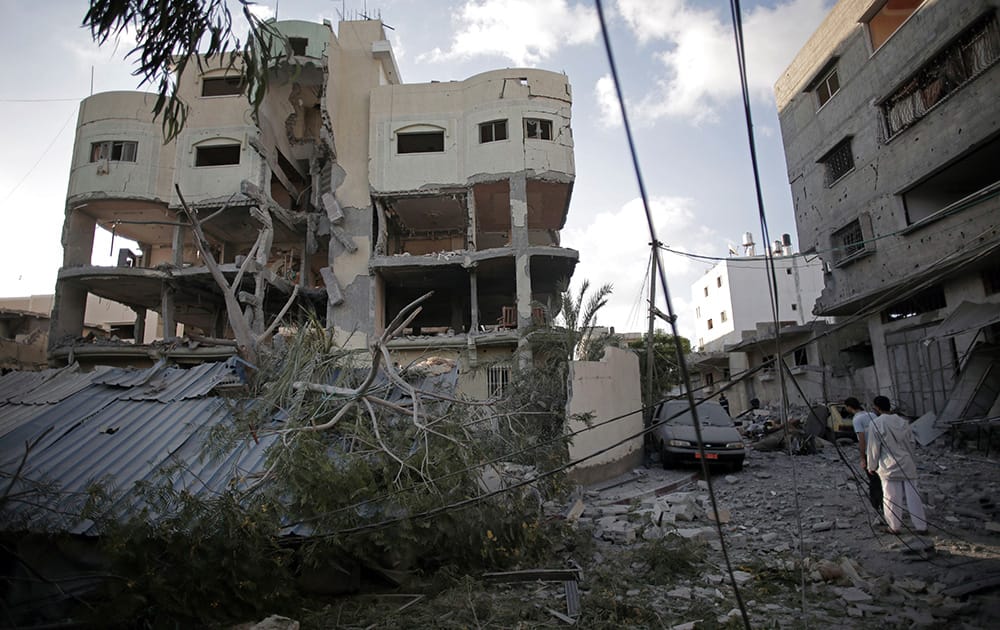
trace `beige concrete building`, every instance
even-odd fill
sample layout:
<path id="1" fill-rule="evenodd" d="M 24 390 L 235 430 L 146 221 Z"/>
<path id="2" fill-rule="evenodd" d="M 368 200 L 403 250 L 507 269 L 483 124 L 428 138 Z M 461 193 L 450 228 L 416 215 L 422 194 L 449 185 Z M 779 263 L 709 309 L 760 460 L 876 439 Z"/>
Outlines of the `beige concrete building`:
<path id="1" fill-rule="evenodd" d="M 1000 369 L 995 358 L 1000 312 L 1000 122 L 997 105 L 1000 100 L 1000 0 L 840 0 L 778 81 L 775 90 L 800 243 L 804 253 L 816 253 L 826 262 L 825 286 L 813 312 L 817 315 L 856 318 L 867 323 L 878 388 L 909 414 L 935 413 L 950 419 L 1000 414 Z"/>
<path id="2" fill-rule="evenodd" d="M 233 283 L 245 258 L 261 257 L 253 248 L 260 229 L 259 208 L 274 226 L 266 263 L 250 264 L 237 287 L 248 311 L 259 313 L 255 326 L 266 327 L 298 287 L 293 314 L 311 310 L 343 343 L 363 348 L 407 302 L 429 290 L 436 292 L 404 336 L 393 343 L 401 364 L 430 354 L 458 360 L 468 392 L 483 395 L 509 381 L 508 361 L 532 324 L 547 322 L 558 293 L 567 287 L 578 253 L 560 246 L 559 231 L 565 222 L 574 176 L 570 86 L 565 75 L 533 69 L 499 70 L 447 83 L 404 85 L 380 20 L 341 21 L 335 34 L 330 24 L 288 21 L 274 23 L 289 47 L 290 57 L 272 66 L 268 92 L 255 115 L 234 72 L 210 59 L 200 72 L 193 63 L 178 79 L 179 95 L 191 109 L 182 132 L 168 144 L 150 113 L 155 96 L 139 92 L 98 93 L 81 102 L 63 232 L 64 262 L 58 276 L 49 351 L 50 362 L 98 360 L 106 350 L 80 339 L 88 295 L 120 303 L 135 312 L 135 340 L 149 341 L 147 313 L 158 314 L 156 340 L 171 341 L 180 335 L 201 340 L 198 350 L 214 357 L 225 343 L 212 347 L 211 340 L 231 339 L 222 293 L 201 258 L 183 214 L 178 190 L 198 214 L 225 277 Z M 139 251 L 121 250 L 116 268 L 90 265 L 96 227 L 139 243 Z M 124 342 L 118 352 L 132 353 L 139 363 L 150 355 L 146 344 Z M 263 304 L 253 303 L 254 290 L 266 285 Z"/>

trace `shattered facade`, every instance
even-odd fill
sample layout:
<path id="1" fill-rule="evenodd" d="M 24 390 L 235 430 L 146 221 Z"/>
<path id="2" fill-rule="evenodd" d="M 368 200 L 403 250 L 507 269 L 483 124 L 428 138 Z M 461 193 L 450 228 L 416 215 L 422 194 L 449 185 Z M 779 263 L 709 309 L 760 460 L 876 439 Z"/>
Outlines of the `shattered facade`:
<path id="1" fill-rule="evenodd" d="M 508 362 L 530 325 L 548 322 L 558 293 L 567 287 L 578 253 L 559 244 L 574 179 L 570 88 L 565 74 L 523 69 L 488 72 L 462 81 L 404 85 L 380 20 L 341 21 L 336 35 L 329 23 L 274 22 L 291 50 L 271 67 L 266 95 L 256 114 L 248 103 L 236 70 L 214 58 L 178 76 L 179 96 L 191 108 L 181 134 L 168 143 L 150 112 L 157 96 L 136 91 L 95 94 L 81 102 L 63 232 L 64 262 L 58 276 L 48 361 L 98 361 L 110 353 L 139 361 L 162 356 L 146 342 L 147 313 L 158 313 L 156 338 L 161 344 L 182 341 L 211 359 L 232 337 L 222 293 L 199 254 L 177 190 L 196 211 L 227 282 L 239 281 L 236 291 L 255 331 L 265 330 L 298 286 L 293 312 L 311 311 L 348 347 L 365 347 L 407 303 L 431 289 L 435 293 L 394 348 L 401 363 L 429 352 L 459 361 L 474 392 L 483 395 L 503 384 L 510 373 L 472 374 L 479 364 Z M 136 313 L 133 340 L 110 349 L 80 340 L 89 294 L 125 304 Z M 90 265 L 96 227 L 139 243 L 138 251 L 122 248 L 115 268 Z M 269 236 L 255 248 L 263 223 L 271 224 Z"/>
<path id="2" fill-rule="evenodd" d="M 953 0 L 946 2 L 911 0 L 840 0 L 781 77 L 775 89 L 800 244 L 806 253 L 817 253 L 825 263 L 825 287 L 813 310 L 816 315 L 855 317 L 868 323 L 878 388 L 909 414 L 942 413 L 974 357 L 997 343 L 996 317 L 964 318 L 962 330 L 938 328 L 965 303 L 992 305 L 1000 304 L 1000 196 L 1000 124 L 996 104 L 1000 98 L 1000 25 L 997 0 Z M 977 405 L 988 411 L 1000 386 L 1000 368 L 979 375 L 993 395 L 990 402 Z M 954 412 L 956 417 L 967 415 L 967 409 Z"/>

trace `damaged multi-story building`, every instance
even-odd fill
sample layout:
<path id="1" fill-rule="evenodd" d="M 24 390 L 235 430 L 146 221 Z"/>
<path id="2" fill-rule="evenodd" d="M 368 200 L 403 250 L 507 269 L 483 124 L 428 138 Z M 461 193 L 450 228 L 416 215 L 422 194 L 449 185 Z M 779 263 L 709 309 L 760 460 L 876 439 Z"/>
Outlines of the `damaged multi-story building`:
<path id="1" fill-rule="evenodd" d="M 565 223 L 574 177 L 570 87 L 566 75 L 534 69 L 496 70 L 459 81 L 404 84 L 380 19 L 341 21 L 336 34 L 328 22 L 274 21 L 289 51 L 271 67 L 266 95 L 256 112 L 248 103 L 237 68 L 221 59 L 189 64 L 177 79 L 179 96 L 190 108 L 181 133 L 168 142 L 151 112 L 157 95 L 140 92 L 98 93 L 84 100 L 80 108 L 63 231 L 64 261 L 58 277 L 49 348 L 50 364 L 68 362 L 143 364 L 166 355 L 193 361 L 215 358 L 233 349 L 220 341 L 231 339 L 224 296 L 205 264 L 182 208 L 182 198 L 195 211 L 227 282 L 231 282 L 258 328 L 269 325 L 295 292 L 292 314 L 309 310 L 348 347 L 365 347 L 412 299 L 433 290 L 421 313 L 391 345 L 401 366 L 430 355 L 458 362 L 467 392 L 485 396 L 508 382 L 510 359 L 531 326 L 548 322 L 577 262 L 578 252 L 560 246 L 559 232 Z M 81 338 L 88 294 L 119 302 L 137 313 L 131 339 L 91 344 Z M 139 246 L 119 249 L 117 267 L 91 266 L 95 230 L 102 228 Z M 269 241 L 255 247 L 263 222 L 271 222 Z"/>
<path id="2" fill-rule="evenodd" d="M 909 415 L 936 414 L 939 420 L 996 416 L 1000 411 L 1000 363 L 995 352 L 1000 316 L 1000 119 L 1000 29 L 998 0 L 840 0 L 778 81 L 775 90 L 800 243 L 805 252 L 818 254 L 825 262 L 825 288 L 816 303 L 814 314 L 867 321 L 878 388 Z"/>

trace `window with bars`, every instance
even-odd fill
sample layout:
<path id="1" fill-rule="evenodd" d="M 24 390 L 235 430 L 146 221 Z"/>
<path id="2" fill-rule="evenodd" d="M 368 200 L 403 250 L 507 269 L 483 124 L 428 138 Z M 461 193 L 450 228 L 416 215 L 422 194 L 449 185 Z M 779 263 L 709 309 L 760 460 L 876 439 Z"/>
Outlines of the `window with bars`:
<path id="1" fill-rule="evenodd" d="M 981 74 L 1000 59 L 1000 30 L 995 14 L 991 13 L 975 22 L 940 52 L 932 58 L 890 95 L 883 100 L 880 106 L 885 130 L 886 139 L 890 139 L 925 116 L 932 108 Z"/>
<path id="2" fill-rule="evenodd" d="M 856 219 L 833 234 L 833 245 L 835 249 L 835 259 L 839 262 L 843 262 L 860 254 L 866 250 L 865 241 L 861 227 L 860 220 Z"/>
<path id="3" fill-rule="evenodd" d="M 510 381 L 510 366 L 507 364 L 497 364 L 489 367 L 487 374 L 487 387 L 489 397 L 496 398 L 500 398 L 504 396 L 509 389 Z"/>
<path id="4" fill-rule="evenodd" d="M 137 148 L 137 142 L 133 141 L 105 141 L 101 142 L 92 143 L 90 162 L 108 161 L 136 162 Z"/>
<path id="5" fill-rule="evenodd" d="M 913 296 L 895 303 L 882 311 L 883 321 L 887 323 L 908 318 L 924 313 L 944 308 L 948 305 L 942 285 L 935 285 Z"/>
<path id="6" fill-rule="evenodd" d="M 854 158 L 851 146 L 851 138 L 847 138 L 839 143 L 830 151 L 819 160 L 824 166 L 826 170 L 826 186 L 831 186 L 854 169 Z"/>
<path id="7" fill-rule="evenodd" d="M 507 120 L 497 120 L 479 124 L 480 138 L 480 143 L 486 143 L 504 140 L 508 139 L 507 126 Z"/>

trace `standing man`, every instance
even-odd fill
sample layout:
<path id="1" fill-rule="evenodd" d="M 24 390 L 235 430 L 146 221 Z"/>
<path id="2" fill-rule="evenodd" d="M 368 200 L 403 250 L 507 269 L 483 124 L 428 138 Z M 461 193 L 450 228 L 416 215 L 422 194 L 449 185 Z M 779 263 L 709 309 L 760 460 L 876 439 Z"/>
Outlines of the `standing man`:
<path id="1" fill-rule="evenodd" d="M 719 397 L 718 401 L 720 405 L 725 411 L 730 416 L 730 408 L 728 399 L 723 392 Z"/>
<path id="2" fill-rule="evenodd" d="M 914 452 L 914 439 L 908 420 L 890 412 L 890 400 L 884 396 L 877 396 L 873 402 L 877 416 L 871 423 L 867 443 L 867 470 L 878 473 L 882 481 L 883 497 L 883 511 L 890 533 L 898 534 L 902 525 L 902 502 L 905 496 L 906 506 L 916 534 L 924 534 L 928 531 L 924 508 L 915 483 L 917 474 Z"/>
<path id="3" fill-rule="evenodd" d="M 864 410 L 859 400 L 853 397 L 849 397 L 843 403 L 848 412 L 853 415 L 852 424 L 857 437 L 860 454 L 861 469 L 867 474 L 869 489 L 869 496 L 871 504 L 876 510 L 881 510 L 883 503 L 883 495 L 881 481 L 878 475 L 869 471 L 867 467 L 866 451 L 868 439 L 868 433 L 871 423 L 876 418 L 875 414 Z"/>

